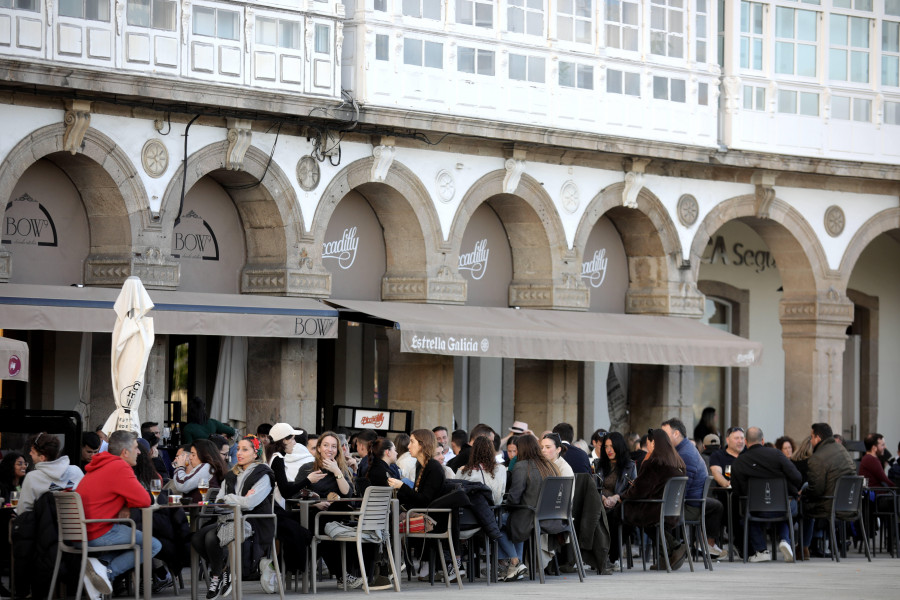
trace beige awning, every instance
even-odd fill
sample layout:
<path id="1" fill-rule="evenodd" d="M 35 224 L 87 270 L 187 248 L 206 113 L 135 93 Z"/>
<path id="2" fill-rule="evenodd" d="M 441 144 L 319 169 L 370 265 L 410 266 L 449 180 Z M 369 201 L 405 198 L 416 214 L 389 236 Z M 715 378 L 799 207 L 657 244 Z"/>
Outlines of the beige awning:
<path id="1" fill-rule="evenodd" d="M 0 337 L 0 380 L 9 380 L 28 381 L 28 346 L 26 342 L 19 341 L 4 337 Z"/>
<path id="2" fill-rule="evenodd" d="M 611 362 L 643 364 L 747 367 L 759 362 L 763 344 L 736 336 L 688 318 L 543 310 L 345 300 L 327 300 L 331 304 L 393 323 L 401 333 L 401 351 L 450 355 Z"/>
<path id="3" fill-rule="evenodd" d="M 156 333 L 260 337 L 305 338 L 337 338 L 338 312 L 315 299 L 233 294 L 212 294 L 150 290 L 149 294 L 154 304 L 153 315 Z M 89 287 L 70 287 L 18 284 L 0 284 L 0 329 L 94 332 L 111 332 L 117 318 L 112 308 L 120 289 Z"/>

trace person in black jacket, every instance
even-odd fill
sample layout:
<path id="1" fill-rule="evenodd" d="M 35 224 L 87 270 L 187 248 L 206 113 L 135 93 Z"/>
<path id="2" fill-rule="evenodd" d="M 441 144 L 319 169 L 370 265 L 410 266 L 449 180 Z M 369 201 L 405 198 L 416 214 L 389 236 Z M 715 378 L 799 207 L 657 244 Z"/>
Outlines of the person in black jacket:
<path id="1" fill-rule="evenodd" d="M 591 474 L 591 463 L 588 454 L 573 444 L 574 438 L 574 428 L 569 423 L 559 423 L 552 429 L 553 433 L 558 434 L 562 442 L 567 448 L 566 452 L 562 455 L 564 459 L 571 467 L 574 474 L 583 473 Z"/>
<path id="2" fill-rule="evenodd" d="M 637 469 L 629 454 L 625 440 L 620 432 L 610 432 L 605 437 L 600 457 L 597 461 L 597 477 L 612 539 L 609 551 L 609 561 L 615 563 L 619 558 L 620 541 L 618 536 L 621 513 L 620 505 L 621 497 L 637 477 Z"/>
<path id="3" fill-rule="evenodd" d="M 368 453 L 364 473 L 361 466 L 360 475 L 357 479 L 357 487 L 359 494 L 369 485 L 388 486 L 388 478 L 401 478 L 400 473 L 396 465 L 397 451 L 392 441 L 386 438 L 380 438 L 368 445 Z"/>
<path id="4" fill-rule="evenodd" d="M 739 456 L 732 465 L 731 484 L 737 497 L 747 496 L 749 478 L 782 478 L 786 480 L 789 495 L 796 496 L 802 483 L 802 476 L 794 464 L 778 449 L 764 446 L 765 441 L 762 430 L 757 427 L 749 427 L 746 432 L 746 451 Z M 749 562 L 761 562 L 773 560 L 768 550 L 763 529 L 758 523 L 751 522 L 749 528 L 748 551 L 750 555 Z M 780 544 L 779 548 L 785 562 L 793 562 L 794 558 L 787 521 L 779 523 Z M 792 516 L 797 514 L 797 500 L 790 500 Z M 779 516 L 781 513 L 760 513 L 756 516 Z"/>

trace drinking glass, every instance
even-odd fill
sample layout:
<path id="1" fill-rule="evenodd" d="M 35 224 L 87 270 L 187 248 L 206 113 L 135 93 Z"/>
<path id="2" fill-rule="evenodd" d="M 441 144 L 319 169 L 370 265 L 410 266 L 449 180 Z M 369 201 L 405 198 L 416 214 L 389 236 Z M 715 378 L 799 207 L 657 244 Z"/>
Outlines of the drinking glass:
<path id="1" fill-rule="evenodd" d="M 206 479 L 201 479 L 199 483 L 198 488 L 201 494 L 201 502 L 206 502 L 206 495 L 208 491 L 209 487 L 209 481 Z"/>
<path id="2" fill-rule="evenodd" d="M 16 507 L 18 503 L 19 499 L 19 492 L 17 491 L 11 491 L 10 496 L 10 503 L 12 507 Z"/>
<path id="3" fill-rule="evenodd" d="M 160 479 L 152 479 L 150 483 L 150 491 L 153 496 L 155 501 L 157 499 L 161 491 L 162 487 L 162 483 Z"/>

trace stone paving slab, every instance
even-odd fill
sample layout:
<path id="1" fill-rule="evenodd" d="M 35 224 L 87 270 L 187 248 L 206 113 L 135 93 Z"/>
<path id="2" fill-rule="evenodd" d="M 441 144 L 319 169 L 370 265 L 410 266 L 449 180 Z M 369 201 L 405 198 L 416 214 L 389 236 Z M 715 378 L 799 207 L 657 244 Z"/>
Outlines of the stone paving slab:
<path id="1" fill-rule="evenodd" d="M 637 599 L 666 600 L 671 599 L 710 600 L 784 598 L 788 600 L 820 600 L 824 597 L 834 600 L 900 598 L 900 560 L 881 554 L 869 564 L 863 556 L 852 553 L 838 564 L 824 558 L 790 564 L 780 562 L 751 564 L 717 562 L 712 573 L 702 569 L 702 563 L 695 565 L 696 572 L 691 573 L 686 563 L 679 571 L 671 573 L 642 571 L 638 562 L 635 569 L 610 576 L 589 575 L 582 584 L 574 574 L 548 578 L 545 585 L 527 580 L 488 586 L 480 580 L 470 584 L 464 579 L 462 593 L 455 584 L 449 588 L 440 583 L 433 585 L 416 581 L 408 583 L 404 575 L 401 594 L 388 590 L 372 591 L 371 595 L 387 600 L 394 597 L 407 599 L 460 597 L 464 593 L 466 600 L 495 600 L 499 598 L 555 598 L 569 600 L 608 598 L 618 600 Z M 353 595 L 361 598 L 366 597 L 362 589 L 342 592 L 333 580 L 319 583 L 318 596 L 329 598 Z M 258 582 L 246 582 L 244 589 L 244 600 L 272 600 L 278 596 L 263 594 Z M 290 590 L 284 595 L 294 598 L 303 595 Z M 171 594 L 160 594 L 156 598 L 171 597 Z"/>

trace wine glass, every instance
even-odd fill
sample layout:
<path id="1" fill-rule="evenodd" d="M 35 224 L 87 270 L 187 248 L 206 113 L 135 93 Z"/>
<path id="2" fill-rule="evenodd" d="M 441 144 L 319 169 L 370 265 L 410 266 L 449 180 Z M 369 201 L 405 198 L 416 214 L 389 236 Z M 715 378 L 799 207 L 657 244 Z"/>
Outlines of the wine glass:
<path id="1" fill-rule="evenodd" d="M 150 491 L 154 498 L 155 502 L 161 492 L 162 487 L 162 483 L 160 479 L 152 479 L 150 483 Z"/>
<path id="2" fill-rule="evenodd" d="M 11 491 L 10 496 L 10 503 L 12 507 L 16 507 L 18 505 L 20 492 L 18 491 Z"/>
<path id="3" fill-rule="evenodd" d="M 206 495 L 208 491 L 209 487 L 209 483 L 208 479 L 201 479 L 199 483 L 198 488 L 201 494 L 201 502 L 206 502 Z"/>

